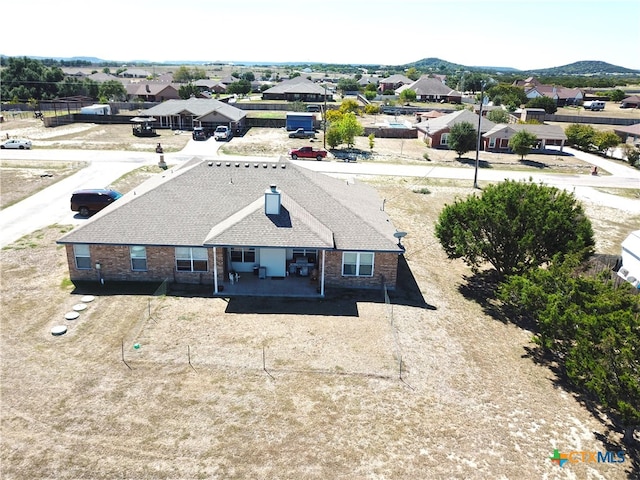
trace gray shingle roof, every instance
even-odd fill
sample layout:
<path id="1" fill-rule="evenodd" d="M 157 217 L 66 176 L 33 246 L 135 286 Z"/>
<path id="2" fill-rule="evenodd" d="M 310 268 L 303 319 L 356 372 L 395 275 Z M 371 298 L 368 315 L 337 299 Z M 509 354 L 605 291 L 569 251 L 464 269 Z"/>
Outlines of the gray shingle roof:
<path id="1" fill-rule="evenodd" d="M 255 246 L 333 248 L 341 250 L 393 251 L 400 252 L 393 234 L 395 230 L 387 215 L 381 210 L 382 202 L 375 190 L 367 185 L 350 183 L 296 166 L 285 159 L 278 161 L 201 161 L 197 159 L 175 172 L 168 171 L 126 195 L 79 227 L 60 239 L 58 243 L 177 246 Z M 282 193 L 282 210 L 280 215 L 265 215 L 264 210 L 264 192 L 274 183 Z"/>
<path id="2" fill-rule="evenodd" d="M 180 115 L 187 112 L 197 117 L 201 117 L 215 111 L 225 117 L 233 121 L 238 121 L 246 116 L 246 112 L 223 102 L 213 99 L 207 99 L 192 98 L 185 100 L 180 100 L 174 99 L 165 101 L 140 113 L 144 115 L 161 117 L 163 116 Z"/>
<path id="3" fill-rule="evenodd" d="M 266 90 L 262 93 L 273 94 L 296 93 L 301 94 L 316 94 L 325 95 L 325 88 L 303 77 L 295 77 L 292 79 L 286 80 Z"/>

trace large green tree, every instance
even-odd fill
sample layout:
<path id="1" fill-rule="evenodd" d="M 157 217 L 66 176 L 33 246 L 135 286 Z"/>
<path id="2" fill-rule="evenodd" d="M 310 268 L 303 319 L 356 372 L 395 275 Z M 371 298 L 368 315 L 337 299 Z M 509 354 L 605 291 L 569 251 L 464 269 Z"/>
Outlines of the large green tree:
<path id="1" fill-rule="evenodd" d="M 534 322 L 536 340 L 545 353 L 550 354 L 555 362 L 564 370 L 570 382 L 580 389 L 593 394 L 603 406 L 613 409 L 625 428 L 624 441 L 631 443 L 633 432 L 640 424 L 640 308 L 639 297 L 627 283 L 616 287 L 609 279 L 588 276 L 580 271 L 578 261 L 570 256 L 563 261 L 554 261 L 547 269 L 539 268 L 520 276 L 512 276 L 499 288 L 499 298 L 504 302 L 506 314 L 526 318 Z"/>
<path id="2" fill-rule="evenodd" d="M 540 108 L 544 109 L 547 114 L 553 114 L 557 112 L 557 103 L 553 98 L 545 96 L 540 96 L 530 99 L 526 104 L 526 108 Z"/>
<path id="3" fill-rule="evenodd" d="M 588 150 L 594 142 L 596 131 L 591 125 L 579 124 L 570 124 L 565 130 L 565 135 L 566 133 L 568 143 L 584 150 Z"/>
<path id="4" fill-rule="evenodd" d="M 467 152 L 475 149 L 477 142 L 477 131 L 471 123 L 467 122 L 460 122 L 453 125 L 450 130 L 447 141 L 449 148 L 457 153 L 459 159 Z"/>
<path id="5" fill-rule="evenodd" d="M 518 108 L 522 105 L 527 103 L 528 99 L 523 88 L 508 84 L 502 83 L 501 84 L 495 85 L 489 88 L 486 92 L 486 96 L 496 105 L 504 105 L 508 107 L 512 110 Z"/>
<path id="6" fill-rule="evenodd" d="M 402 103 L 408 103 L 416 101 L 417 95 L 415 91 L 416 90 L 409 89 L 405 89 L 400 93 L 399 98 Z"/>
<path id="7" fill-rule="evenodd" d="M 528 154 L 534 147 L 538 141 L 536 135 L 526 130 L 521 130 L 512 136 L 509 140 L 508 144 L 512 151 L 517 154 L 521 156 L 521 160 L 524 160 L 524 156 Z"/>
<path id="8" fill-rule="evenodd" d="M 351 112 L 344 114 L 342 118 L 337 125 L 343 143 L 346 143 L 349 148 L 353 148 L 355 141 L 355 137 L 364 133 L 364 128 L 357 119 L 355 114 Z"/>
<path id="9" fill-rule="evenodd" d="M 2 71 L 2 80 L 0 83 L 0 96 L 3 100 L 16 98 L 19 101 L 26 102 L 29 98 L 33 98 L 37 100 L 55 98 L 58 93 L 58 83 L 64 79 L 64 74 L 60 68 L 56 66 L 52 67 L 46 67 L 43 62 L 26 57 L 11 57 L 7 59 L 6 67 Z"/>
<path id="10" fill-rule="evenodd" d="M 104 82 L 99 85 L 98 93 L 99 97 L 107 101 L 122 101 L 126 99 L 127 95 L 126 90 L 124 86 L 120 81 L 116 80 L 109 80 Z"/>
<path id="11" fill-rule="evenodd" d="M 492 265 L 500 276 L 523 273 L 548 262 L 557 254 L 568 254 L 578 252 L 585 255 L 590 252 L 594 244 L 592 227 L 581 205 L 571 193 L 556 188 L 530 182 L 507 181 L 486 187 L 480 196 L 474 194 L 463 200 L 459 199 L 442 210 L 436 224 L 435 233 L 449 258 L 462 258 L 475 272 L 486 262 Z"/>
<path id="12" fill-rule="evenodd" d="M 621 143 L 621 138 L 616 134 L 612 131 L 600 131 L 595 134 L 593 143 L 599 153 L 607 155 L 608 150 L 615 147 Z"/>

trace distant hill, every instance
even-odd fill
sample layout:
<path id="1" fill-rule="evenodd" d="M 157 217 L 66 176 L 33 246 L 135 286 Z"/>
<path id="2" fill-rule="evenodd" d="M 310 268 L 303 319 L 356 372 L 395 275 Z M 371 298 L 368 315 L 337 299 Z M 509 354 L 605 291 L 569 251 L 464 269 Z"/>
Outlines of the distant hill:
<path id="1" fill-rule="evenodd" d="M 439 58 L 429 57 L 414 62 L 395 66 L 389 65 L 385 67 L 394 67 L 398 69 L 407 69 L 413 67 L 422 71 L 430 71 L 436 73 L 440 71 L 464 70 L 503 73 L 519 73 L 543 76 L 581 75 L 640 75 L 640 70 L 634 70 L 600 61 L 580 61 L 567 65 L 541 69 L 529 70 L 521 70 L 510 67 L 490 66 L 467 66 L 447 61 Z M 152 62 L 144 60 L 106 60 L 93 57 L 56 57 L 26 56 L 37 60 L 82 61 L 98 65 L 116 63 L 142 66 L 147 65 L 209 65 L 213 64 L 289 66 L 300 65 L 315 65 L 317 62 L 252 62 L 230 61 L 206 61 L 180 60 L 160 62 Z M 349 66 L 358 66 L 377 67 L 377 65 L 351 64 Z M 341 64 L 322 64 L 326 65 L 341 66 Z M 0 58 L 8 56 L 0 54 Z"/>
<path id="2" fill-rule="evenodd" d="M 567 65 L 549 68 L 533 70 L 529 70 L 528 72 L 538 75 L 554 76 L 563 75 L 589 75 L 634 74 L 640 74 L 640 70 L 634 70 L 600 61 L 579 61 Z"/>

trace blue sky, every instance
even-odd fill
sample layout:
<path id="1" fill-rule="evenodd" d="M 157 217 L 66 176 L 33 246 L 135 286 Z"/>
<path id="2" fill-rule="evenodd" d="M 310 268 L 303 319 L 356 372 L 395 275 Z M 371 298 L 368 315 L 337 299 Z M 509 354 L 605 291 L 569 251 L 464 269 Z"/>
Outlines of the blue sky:
<path id="1" fill-rule="evenodd" d="M 446 0 L 239 0 L 204 0 L 185 2 L 162 0 L 111 0 L 101 3 L 84 0 L 21 0 L 16 8 L 22 21 L 3 22 L 0 54 L 15 56 L 25 55 L 51 57 L 89 56 L 121 61 L 144 60 L 159 62 L 170 60 L 351 63 L 397 65 L 432 57 L 470 66 L 506 66 L 521 69 L 533 69 L 563 65 L 582 60 L 599 60 L 640 71 L 640 0 Z"/>

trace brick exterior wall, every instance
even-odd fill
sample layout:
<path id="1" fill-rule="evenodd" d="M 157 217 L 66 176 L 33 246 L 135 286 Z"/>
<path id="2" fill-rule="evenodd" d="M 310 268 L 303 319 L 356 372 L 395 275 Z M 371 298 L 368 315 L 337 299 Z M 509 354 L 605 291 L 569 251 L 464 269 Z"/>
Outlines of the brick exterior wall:
<path id="1" fill-rule="evenodd" d="M 392 253 L 384 253 L 376 252 L 374 256 L 374 271 L 372 277 L 364 277 L 342 276 L 342 251 L 327 251 L 325 258 L 325 285 L 331 287 L 362 288 L 380 288 L 384 281 L 390 290 L 394 290 L 396 285 L 398 261 L 398 254 Z"/>
<path id="2" fill-rule="evenodd" d="M 101 278 L 107 281 L 162 281 L 166 279 L 173 283 L 213 285 L 213 249 L 209 249 L 208 272 L 178 272 L 175 268 L 175 247 L 146 247 L 147 271 L 132 271 L 131 267 L 130 250 L 128 246 L 99 245 L 90 245 L 91 269 L 76 269 L 73 245 L 66 245 L 66 251 L 71 281 L 97 281 Z M 325 285 L 329 287 L 364 288 L 380 288 L 384 281 L 389 289 L 395 289 L 397 277 L 398 253 L 374 253 L 374 276 L 367 277 L 342 276 L 342 251 L 327 251 L 325 255 Z M 225 249 L 216 248 L 216 260 L 218 276 L 218 284 L 222 285 L 226 281 L 224 265 Z M 96 262 L 101 264 L 100 273 L 95 269 Z"/>

